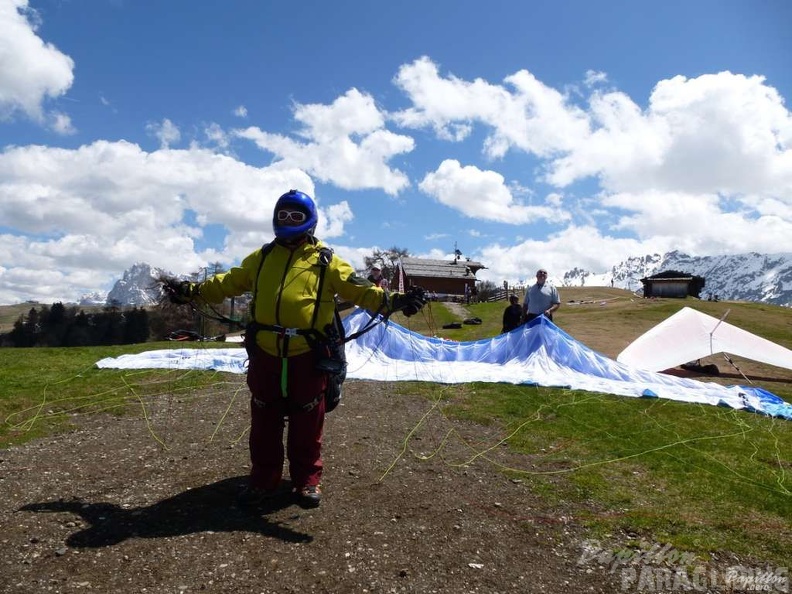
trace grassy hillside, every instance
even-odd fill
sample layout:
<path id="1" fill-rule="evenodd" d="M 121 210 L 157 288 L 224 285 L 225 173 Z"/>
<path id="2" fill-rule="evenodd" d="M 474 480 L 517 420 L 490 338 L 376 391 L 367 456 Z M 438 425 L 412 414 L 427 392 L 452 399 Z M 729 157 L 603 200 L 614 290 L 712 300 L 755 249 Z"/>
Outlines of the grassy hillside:
<path id="1" fill-rule="evenodd" d="M 0 333 L 6 333 L 11 331 L 16 321 L 22 316 L 27 316 L 32 309 L 40 310 L 44 304 L 36 303 L 23 303 L 25 304 L 4 305 L 0 305 Z M 82 306 L 66 305 L 67 309 L 74 307 L 87 313 L 102 311 L 105 306 Z M 53 304 L 45 304 L 50 306 Z"/>
<path id="2" fill-rule="evenodd" d="M 11 331 L 15 322 L 22 316 L 26 316 L 32 308 L 39 309 L 41 304 L 32 304 L 28 303 L 26 304 L 4 305 L 0 307 L 0 333 L 5 333 Z"/>
<path id="3" fill-rule="evenodd" d="M 459 468 L 474 461 L 497 464 L 515 480 L 529 482 L 532 489 L 583 519 L 594 535 L 605 540 L 616 534 L 639 541 L 661 542 L 704 556 L 723 551 L 784 566 L 792 556 L 792 422 L 740 411 L 657 399 L 636 399 L 558 389 L 479 383 L 449 386 L 405 382 L 391 387 L 398 392 L 423 395 L 432 411 L 447 419 L 451 428 L 446 435 L 420 435 L 420 442 L 404 441 L 410 451 L 413 446 L 424 456 L 442 455 L 444 441 L 465 438 L 459 429 L 471 421 L 489 426 L 492 439 L 486 443 L 467 443 L 470 459 L 446 462 Z M 240 379 L 207 372 L 97 370 L 93 364 L 102 357 L 155 348 L 170 348 L 172 342 L 129 346 L 63 349 L 0 349 L 0 445 L 18 442 L 68 427 L 76 415 L 106 413 L 146 416 L 146 402 L 159 397 L 182 397 L 215 389 L 245 389 Z M 561 328 L 588 346 L 613 358 L 629 343 L 652 326 L 687 305 L 719 318 L 728 310 L 727 321 L 792 349 L 792 310 L 752 303 L 702 302 L 695 300 L 643 300 L 619 289 L 600 288 L 561 289 L 563 305 L 554 319 Z M 505 303 L 472 304 L 461 310 L 433 302 L 422 314 L 406 319 L 397 314 L 395 321 L 419 332 L 457 340 L 471 340 L 498 334 Z M 722 358 L 714 360 L 723 373 L 717 378 L 702 378 L 728 384 L 746 384 L 748 380 L 792 402 L 792 371 L 735 359 L 739 372 Z M 442 325 L 469 317 L 480 317 L 484 323 L 443 330 Z M 224 344 L 204 343 L 195 348 L 210 348 Z M 499 453 L 511 452 L 506 463 Z"/>

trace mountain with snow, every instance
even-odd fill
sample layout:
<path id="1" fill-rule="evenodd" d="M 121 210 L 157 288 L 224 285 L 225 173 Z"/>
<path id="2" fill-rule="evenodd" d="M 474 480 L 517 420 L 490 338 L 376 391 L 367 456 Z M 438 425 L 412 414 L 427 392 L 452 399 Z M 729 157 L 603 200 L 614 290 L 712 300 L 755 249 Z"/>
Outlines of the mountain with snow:
<path id="1" fill-rule="evenodd" d="M 656 254 L 630 258 L 614 266 L 608 271 L 596 273 L 579 268 L 574 268 L 553 279 L 553 283 L 559 287 L 596 286 L 612 286 L 639 293 L 643 290 L 640 279 L 662 272 L 671 270 L 705 278 L 705 286 L 701 293 L 702 298 L 717 295 L 720 300 L 735 300 L 759 302 L 792 307 L 792 253 L 768 254 L 749 253 L 736 255 L 695 257 L 675 251 L 662 255 Z M 166 272 L 143 263 L 137 263 L 123 273 L 106 297 L 96 294 L 84 296 L 80 303 L 117 304 L 123 306 L 139 306 L 152 305 L 159 301 L 161 294 L 156 278 Z"/>
<path id="2" fill-rule="evenodd" d="M 84 306 L 102 306 L 106 304 L 106 294 L 99 292 L 91 292 L 93 293 L 86 294 L 81 297 L 77 305 Z"/>
<path id="3" fill-rule="evenodd" d="M 104 302 L 109 305 L 115 304 L 121 306 L 147 306 L 156 304 L 161 299 L 161 289 L 157 281 L 158 277 L 167 273 L 161 269 L 152 267 L 145 263 L 137 263 L 124 272 L 122 278 L 117 281 L 107 295 Z"/>
<path id="4" fill-rule="evenodd" d="M 594 273 L 576 268 L 565 272 L 558 286 L 612 286 L 638 292 L 642 290 L 640 279 L 665 271 L 676 271 L 705 278 L 705 285 L 701 294 L 702 298 L 717 295 L 720 300 L 736 300 L 760 302 L 792 307 L 792 253 L 766 254 L 750 253 L 733 255 L 696 257 L 676 251 L 662 255 L 656 254 L 630 258 L 614 266 L 605 273 Z"/>

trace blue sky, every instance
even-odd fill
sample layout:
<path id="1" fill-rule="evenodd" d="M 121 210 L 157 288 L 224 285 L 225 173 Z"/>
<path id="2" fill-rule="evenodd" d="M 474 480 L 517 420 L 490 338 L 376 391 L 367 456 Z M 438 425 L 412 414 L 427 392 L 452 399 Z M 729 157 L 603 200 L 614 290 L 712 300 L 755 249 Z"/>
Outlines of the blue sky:
<path id="1" fill-rule="evenodd" d="M 547 267 L 554 278 L 575 267 L 601 274 L 626 258 L 679 249 L 693 255 L 792 252 L 792 3 L 783 0 L 630 2 L 597 0 L 554 2 L 502 1 L 300 2 L 149 0 L 0 0 L 0 213 L 0 302 L 78 300 L 83 294 L 106 291 L 136 261 L 186 274 L 216 260 L 230 266 L 272 237 L 271 210 L 278 195 L 294 187 L 314 195 L 322 213 L 317 235 L 358 268 L 374 248 L 402 247 L 415 256 L 446 258 L 456 249 L 489 267 L 477 276 L 495 282 L 529 280 L 538 267 Z"/>

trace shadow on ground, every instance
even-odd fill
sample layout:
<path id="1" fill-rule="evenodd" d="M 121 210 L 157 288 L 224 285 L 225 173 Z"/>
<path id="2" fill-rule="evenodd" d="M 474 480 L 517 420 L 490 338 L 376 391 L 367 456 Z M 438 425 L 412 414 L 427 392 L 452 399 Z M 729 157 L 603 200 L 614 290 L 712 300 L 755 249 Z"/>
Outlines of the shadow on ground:
<path id="1" fill-rule="evenodd" d="M 286 484 L 282 495 L 254 509 L 246 509 L 235 505 L 235 498 L 247 482 L 247 477 L 242 476 L 231 478 L 188 490 L 149 506 L 136 508 L 123 508 L 115 504 L 103 502 L 90 503 L 80 499 L 62 500 L 27 504 L 18 511 L 41 513 L 59 513 L 66 512 L 78 515 L 90 525 L 67 537 L 66 544 L 76 548 L 97 548 L 115 545 L 129 538 L 158 538 L 202 532 L 252 532 L 289 542 L 311 542 L 313 537 L 269 520 L 264 515 L 291 505 L 290 490 Z"/>

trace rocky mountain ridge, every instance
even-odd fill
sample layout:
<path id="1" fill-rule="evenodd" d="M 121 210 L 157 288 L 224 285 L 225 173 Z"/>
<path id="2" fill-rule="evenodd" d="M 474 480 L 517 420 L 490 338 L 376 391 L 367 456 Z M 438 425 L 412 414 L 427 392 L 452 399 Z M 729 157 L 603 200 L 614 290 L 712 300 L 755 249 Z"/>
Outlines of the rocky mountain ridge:
<path id="1" fill-rule="evenodd" d="M 614 266 L 608 272 L 597 274 L 576 268 L 563 274 L 558 286 L 612 286 L 641 293 L 642 287 L 640 279 L 665 271 L 674 270 L 705 278 L 705 285 L 701 297 L 717 296 L 721 299 L 759 302 L 792 307 L 792 253 L 765 254 L 751 253 L 717 256 L 690 256 L 676 250 L 662 255 L 656 254 L 630 258 Z"/>
<path id="2" fill-rule="evenodd" d="M 98 292 L 83 296 L 80 301 L 80 305 L 95 305 L 99 304 L 125 306 L 150 306 L 158 302 L 161 296 L 161 291 L 156 279 L 161 275 L 169 273 L 161 269 L 152 267 L 145 263 L 135 263 L 131 268 L 127 269 L 104 298 Z"/>
<path id="3" fill-rule="evenodd" d="M 642 289 L 640 279 L 663 271 L 674 270 L 706 278 L 701 297 L 716 296 L 720 299 L 750 301 L 792 307 L 792 253 L 765 254 L 753 253 L 718 256 L 690 256 L 678 251 L 662 254 L 655 254 L 629 258 L 603 273 L 596 273 L 578 268 L 567 271 L 553 281 L 558 287 L 593 286 L 612 286 L 640 293 Z M 100 294 L 85 295 L 81 301 L 81 305 L 96 304 L 116 304 L 124 306 L 141 306 L 152 305 L 160 299 L 160 292 L 155 278 L 166 272 L 145 263 L 137 263 L 125 272 L 104 299 Z"/>

